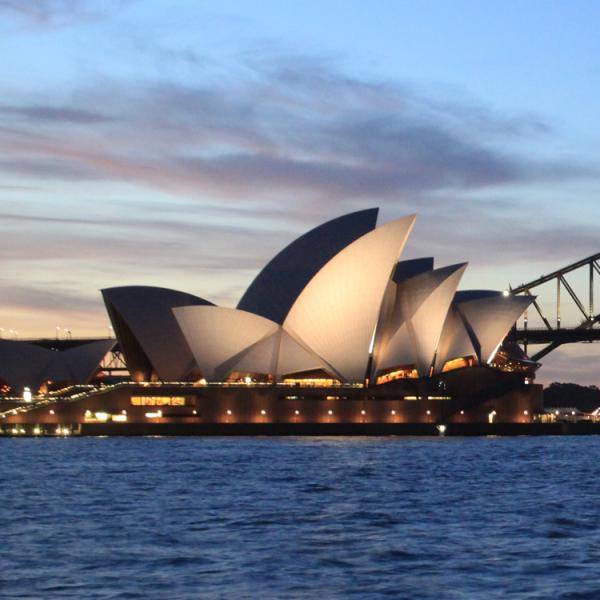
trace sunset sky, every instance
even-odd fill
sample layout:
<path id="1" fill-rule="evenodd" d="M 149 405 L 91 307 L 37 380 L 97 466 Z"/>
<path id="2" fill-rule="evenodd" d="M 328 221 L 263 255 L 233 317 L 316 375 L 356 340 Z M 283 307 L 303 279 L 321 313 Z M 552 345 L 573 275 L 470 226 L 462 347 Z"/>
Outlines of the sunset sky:
<path id="1" fill-rule="evenodd" d="M 380 223 L 414 212 L 419 216 L 404 257 L 435 256 L 437 266 L 468 260 L 469 268 L 460 288 L 505 289 L 600 251 L 600 34 L 600 2 L 591 1 L 315 1 L 289 2 L 203 1 L 0 0 L 0 328 L 19 331 L 19 338 L 54 336 L 56 326 L 71 329 L 73 336 L 106 335 L 109 324 L 98 289 L 129 284 L 157 285 L 183 290 L 232 307 L 263 264 L 298 235 L 328 219 L 361 208 L 381 206 Z M 564 347 L 546 358 L 538 379 L 600 384 L 600 344 Z M 578 314 L 565 305 L 563 324 L 578 324 Z"/>

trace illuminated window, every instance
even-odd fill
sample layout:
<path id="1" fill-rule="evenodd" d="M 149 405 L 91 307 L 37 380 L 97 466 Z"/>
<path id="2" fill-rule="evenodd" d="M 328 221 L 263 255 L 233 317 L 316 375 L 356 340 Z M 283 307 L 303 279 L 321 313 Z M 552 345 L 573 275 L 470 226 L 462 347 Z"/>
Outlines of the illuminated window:
<path id="1" fill-rule="evenodd" d="M 12 388 L 10 384 L 0 378 L 0 394 L 5 395 L 7 395 L 12 392 Z"/>
<path id="2" fill-rule="evenodd" d="M 289 378 L 285 378 L 283 381 L 284 384 L 294 385 L 298 385 L 310 387 L 327 387 L 338 386 L 340 385 L 340 381 L 336 379 L 327 378 L 317 379 L 319 378 L 308 379 L 310 378 L 303 379 Z"/>
<path id="3" fill-rule="evenodd" d="M 338 386 L 342 383 L 326 371 L 322 369 L 317 369 L 299 373 L 295 373 L 284 376 L 283 383 L 289 385 L 294 385 L 312 387 L 325 387 Z"/>
<path id="4" fill-rule="evenodd" d="M 232 371 L 227 378 L 226 382 L 230 383 L 250 385 L 257 383 L 274 383 L 275 380 L 273 375 L 268 373 L 246 372 Z"/>
<path id="5" fill-rule="evenodd" d="M 415 367 L 415 365 L 403 365 L 405 366 L 400 366 L 379 375 L 376 380 L 376 384 L 379 385 L 400 379 L 411 379 L 419 377 L 418 372 Z"/>
<path id="6" fill-rule="evenodd" d="M 538 364 L 528 358 L 520 349 L 510 345 L 506 346 L 501 346 L 493 358 L 493 360 L 489 363 L 491 367 L 504 371 L 511 372 L 519 372 L 531 375 L 532 380 L 533 374 L 536 369 Z M 527 377 L 525 383 L 531 383 L 531 382 Z"/>
<path id="7" fill-rule="evenodd" d="M 183 396 L 131 396 L 130 403 L 134 406 L 185 406 L 187 403 L 187 398 Z"/>
<path id="8" fill-rule="evenodd" d="M 462 368 L 470 367 L 475 366 L 476 362 L 475 357 L 471 355 L 450 360 L 445 363 L 442 369 L 442 372 L 446 372 Z"/>

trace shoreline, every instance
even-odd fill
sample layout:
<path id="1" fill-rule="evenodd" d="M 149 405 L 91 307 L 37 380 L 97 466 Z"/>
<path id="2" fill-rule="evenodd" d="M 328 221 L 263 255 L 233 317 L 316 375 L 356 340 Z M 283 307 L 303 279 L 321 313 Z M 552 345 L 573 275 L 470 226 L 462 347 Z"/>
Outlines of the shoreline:
<path id="1" fill-rule="evenodd" d="M 581 422 L 535 423 L 449 423 L 442 426 L 430 423 L 256 423 L 86 423 L 71 426 L 67 424 L 57 428 L 53 426 L 41 428 L 24 425 L 3 428 L 0 437 L 141 437 L 145 436 L 250 437 L 262 436 L 275 437 L 306 437 L 339 436 L 374 437 L 397 436 L 476 437 L 499 436 L 505 437 L 526 436 L 600 435 L 600 423 Z"/>

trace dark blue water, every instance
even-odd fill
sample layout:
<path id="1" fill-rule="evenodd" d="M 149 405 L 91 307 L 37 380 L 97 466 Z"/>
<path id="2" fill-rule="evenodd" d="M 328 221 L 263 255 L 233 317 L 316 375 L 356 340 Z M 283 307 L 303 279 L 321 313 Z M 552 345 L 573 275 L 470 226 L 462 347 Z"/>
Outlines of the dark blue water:
<path id="1" fill-rule="evenodd" d="M 600 437 L 515 438 L 223 439 L 198 438 L 0 439 L 0 598 L 451 598 L 600 598 Z"/>

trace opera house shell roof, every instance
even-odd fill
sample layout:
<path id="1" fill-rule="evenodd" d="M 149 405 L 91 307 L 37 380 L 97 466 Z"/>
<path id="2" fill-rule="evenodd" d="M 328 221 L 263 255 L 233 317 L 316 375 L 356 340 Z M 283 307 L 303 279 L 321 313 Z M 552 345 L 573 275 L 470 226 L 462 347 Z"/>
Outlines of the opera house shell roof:
<path id="1" fill-rule="evenodd" d="M 508 295 L 497 291 L 457 291 L 467 263 L 434 268 L 433 258 L 401 261 L 402 252 L 415 222 L 414 214 L 377 226 L 378 209 L 368 209 L 345 215 L 316 227 L 287 246 L 258 274 L 235 308 L 219 307 L 202 298 L 174 290 L 142 286 L 109 288 L 101 292 L 133 380 L 196 381 L 220 382 L 245 380 L 272 381 L 330 380 L 344 383 L 373 384 L 401 377 L 427 377 L 455 367 L 490 364 L 507 333 L 534 298 Z"/>

